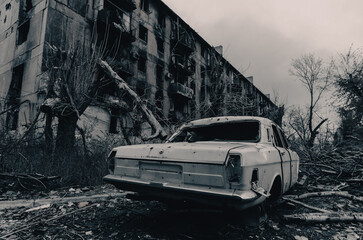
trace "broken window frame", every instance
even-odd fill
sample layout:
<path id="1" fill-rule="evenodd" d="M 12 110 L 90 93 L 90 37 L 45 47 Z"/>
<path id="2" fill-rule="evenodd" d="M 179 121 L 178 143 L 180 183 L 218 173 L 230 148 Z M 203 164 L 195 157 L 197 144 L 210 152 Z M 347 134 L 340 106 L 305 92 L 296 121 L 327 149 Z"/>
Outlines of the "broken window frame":
<path id="1" fill-rule="evenodd" d="M 139 39 L 146 43 L 148 42 L 148 29 L 140 23 L 139 24 Z"/>
<path id="2" fill-rule="evenodd" d="M 256 143 L 260 141 L 261 137 L 261 122 L 254 120 L 248 120 L 244 121 L 225 123 L 217 123 L 209 125 L 199 126 L 189 126 L 182 129 L 176 134 L 171 137 L 168 141 L 171 142 L 185 142 L 189 139 L 186 138 L 189 132 L 194 132 L 195 136 L 199 138 L 198 141 L 225 141 L 248 142 L 252 142 Z"/>
<path id="3" fill-rule="evenodd" d="M 165 43 L 163 39 L 159 37 L 156 37 L 157 47 L 158 52 L 164 54 L 165 50 Z"/>
<path id="4" fill-rule="evenodd" d="M 145 56 L 141 55 L 140 55 L 138 59 L 138 71 L 145 73 L 146 73 L 147 65 L 147 58 Z"/>
<path id="5" fill-rule="evenodd" d="M 26 12 L 30 11 L 33 7 L 32 0 L 25 0 L 25 10 Z"/>
<path id="6" fill-rule="evenodd" d="M 163 62 L 158 62 L 158 64 L 156 66 L 156 76 L 157 88 L 159 89 L 163 89 L 163 81 L 164 81 L 163 77 L 164 67 Z"/>
<path id="7" fill-rule="evenodd" d="M 149 0 L 141 0 L 140 3 L 140 9 L 147 13 L 151 12 L 150 11 L 150 4 Z"/>
<path id="8" fill-rule="evenodd" d="M 13 67 L 12 79 L 9 88 L 6 103 L 7 108 L 10 109 L 6 117 L 6 125 L 9 130 L 17 130 L 18 125 L 19 113 L 20 101 L 23 82 L 24 72 L 24 64 L 21 64 L 14 68 Z"/>
<path id="9" fill-rule="evenodd" d="M 119 133 L 118 129 L 119 113 L 119 109 L 111 109 L 110 112 L 110 118 L 109 133 L 115 134 Z"/>
<path id="10" fill-rule="evenodd" d="M 165 14 L 161 13 L 159 9 L 159 11 L 157 21 L 158 25 L 163 28 L 167 27 L 166 26 L 166 18 Z"/>
<path id="11" fill-rule="evenodd" d="M 141 85 L 139 82 L 136 87 L 136 90 L 135 90 L 138 96 L 140 97 L 144 97 L 146 94 L 146 88 L 145 84 L 141 86 Z"/>
<path id="12" fill-rule="evenodd" d="M 27 20 L 19 26 L 18 25 L 17 34 L 17 46 L 21 45 L 22 44 L 28 40 L 28 38 L 30 27 L 30 19 Z"/>
<path id="13" fill-rule="evenodd" d="M 164 99 L 163 90 L 161 89 L 157 89 L 156 93 L 155 94 L 155 102 L 156 110 L 157 110 L 156 112 L 159 116 L 160 117 L 164 116 L 163 115 L 163 111 Z"/>

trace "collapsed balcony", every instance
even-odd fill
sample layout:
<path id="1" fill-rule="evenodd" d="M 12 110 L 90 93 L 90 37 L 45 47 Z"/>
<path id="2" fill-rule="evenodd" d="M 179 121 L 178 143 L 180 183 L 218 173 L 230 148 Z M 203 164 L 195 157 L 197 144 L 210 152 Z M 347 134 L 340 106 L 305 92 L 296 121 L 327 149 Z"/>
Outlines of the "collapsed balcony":
<path id="1" fill-rule="evenodd" d="M 174 97 L 181 97 L 185 99 L 192 99 L 194 94 L 194 90 L 180 83 L 176 82 L 177 83 L 170 83 L 169 90 L 169 94 Z"/>
<path id="2" fill-rule="evenodd" d="M 175 73 L 175 75 L 188 76 L 194 75 L 195 71 L 195 61 L 192 59 L 188 58 L 178 55 L 173 55 L 171 59 L 171 71 Z"/>
<path id="3" fill-rule="evenodd" d="M 195 42 L 191 34 L 183 27 L 178 23 L 174 22 L 172 25 L 171 38 L 171 43 L 174 48 L 176 53 L 186 54 L 190 54 L 195 51 Z"/>
<path id="4" fill-rule="evenodd" d="M 135 32 L 131 28 L 131 19 L 130 14 L 120 9 L 118 9 L 116 5 L 111 4 L 106 0 L 104 8 L 98 12 L 97 20 L 96 25 L 97 23 L 97 31 L 100 36 L 104 36 L 104 38 L 113 38 L 117 36 L 121 36 L 121 42 L 126 43 L 130 43 L 136 41 Z M 122 0 L 118 2 L 123 2 Z"/>

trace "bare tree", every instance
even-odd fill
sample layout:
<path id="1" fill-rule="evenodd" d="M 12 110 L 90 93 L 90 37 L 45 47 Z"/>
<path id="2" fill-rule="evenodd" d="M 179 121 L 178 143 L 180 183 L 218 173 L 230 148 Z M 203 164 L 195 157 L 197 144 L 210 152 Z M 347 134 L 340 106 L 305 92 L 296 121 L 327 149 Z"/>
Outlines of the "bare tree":
<path id="1" fill-rule="evenodd" d="M 297 59 L 293 59 L 291 63 L 291 67 L 292 67 L 289 71 L 291 75 L 296 77 L 303 85 L 308 91 L 310 100 L 309 103 L 307 121 L 309 136 L 307 139 L 307 147 L 313 147 L 314 143 L 316 137 L 319 132 L 319 128 L 328 120 L 327 118 L 323 119 L 314 127 L 314 113 L 321 98 L 323 94 L 327 89 L 329 85 L 329 81 L 331 77 L 332 71 L 332 64 L 326 67 L 325 67 L 321 58 L 317 57 L 313 54 L 306 54 Z"/>
<path id="2" fill-rule="evenodd" d="M 205 85 L 209 85 L 209 89 L 207 94 L 205 95 L 205 99 L 201 99 L 199 108 L 202 117 L 210 117 L 226 115 L 228 114 L 228 111 L 226 105 L 230 105 L 231 102 L 237 102 L 236 105 L 240 105 L 240 99 L 236 99 L 232 100 L 232 96 L 230 99 L 227 99 L 227 90 L 228 84 L 227 77 L 225 71 L 227 64 L 222 55 L 216 51 L 217 50 L 213 48 L 208 51 L 209 59 L 209 64 L 204 72 L 209 75 L 208 83 L 204 82 Z M 205 91 L 202 88 L 201 91 Z"/>
<path id="3" fill-rule="evenodd" d="M 51 116 L 56 116 L 58 119 L 58 125 L 56 139 L 56 149 L 63 152 L 72 148 L 75 142 L 75 132 L 77 128 L 77 122 L 82 114 L 94 99 L 100 86 L 107 84 L 107 79 L 98 77 L 98 73 L 97 60 L 102 57 L 102 53 L 98 51 L 94 51 L 91 47 L 78 42 L 70 46 L 66 51 L 49 44 L 47 46 L 47 68 L 49 77 L 47 98 L 40 109 Z M 46 136 L 51 135 L 46 132 Z M 50 120 L 48 118 L 48 126 Z"/>
<path id="4" fill-rule="evenodd" d="M 337 97 L 340 101 L 339 111 L 342 120 L 341 125 L 343 133 L 343 137 L 351 136 L 359 132 L 363 132 L 362 127 L 363 129 L 363 56 L 362 49 L 353 49 L 352 47 L 345 53 L 339 54 L 335 64 L 334 84 L 336 88 Z"/>
<path id="5" fill-rule="evenodd" d="M 145 119 L 151 126 L 154 130 L 154 134 L 145 140 L 159 137 L 164 139 L 167 135 L 159 123 L 143 101 L 112 68 L 107 62 L 102 60 L 103 53 L 82 44 L 77 44 L 66 51 L 62 51 L 58 48 L 54 46 L 49 46 L 50 50 L 50 57 L 53 58 L 49 74 L 50 76 L 48 94 L 47 98 L 43 104 L 41 110 L 58 118 L 58 127 L 56 141 L 56 150 L 64 152 L 69 151 L 74 146 L 75 140 L 75 131 L 77 128 L 77 121 L 91 103 L 101 105 L 97 100 L 98 93 L 102 88 L 111 84 L 117 92 L 124 93 L 135 102 Z M 107 105 L 107 99 L 103 99 L 102 105 Z"/>

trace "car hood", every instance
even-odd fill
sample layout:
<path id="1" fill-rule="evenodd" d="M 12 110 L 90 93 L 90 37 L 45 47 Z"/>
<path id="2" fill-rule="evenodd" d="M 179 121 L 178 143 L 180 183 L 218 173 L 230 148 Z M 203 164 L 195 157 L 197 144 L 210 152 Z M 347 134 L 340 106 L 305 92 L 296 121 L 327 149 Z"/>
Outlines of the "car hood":
<path id="1" fill-rule="evenodd" d="M 120 147 L 113 149 L 117 151 L 116 156 L 118 158 L 122 158 L 146 160 L 170 161 L 198 163 L 224 164 L 227 155 L 230 150 L 256 146 L 256 143 L 250 143 L 220 142 L 214 141 L 216 142 L 207 141 L 209 142 L 198 142 L 190 143 L 184 142 L 160 144 L 145 144 Z"/>

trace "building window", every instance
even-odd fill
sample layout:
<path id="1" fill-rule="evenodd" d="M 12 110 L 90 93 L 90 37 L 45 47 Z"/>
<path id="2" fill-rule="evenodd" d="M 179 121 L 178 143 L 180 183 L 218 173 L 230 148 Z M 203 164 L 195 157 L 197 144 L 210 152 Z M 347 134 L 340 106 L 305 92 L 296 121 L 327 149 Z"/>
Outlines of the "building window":
<path id="1" fill-rule="evenodd" d="M 205 59 L 206 57 L 206 48 L 202 46 L 201 49 L 201 57 Z"/>
<path id="2" fill-rule="evenodd" d="M 200 101 L 203 102 L 206 100 L 206 93 L 207 91 L 206 86 L 207 88 L 206 83 L 206 68 L 204 66 L 200 66 L 201 82 L 200 97 Z"/>
<path id="3" fill-rule="evenodd" d="M 139 97 L 141 97 L 145 95 L 145 87 L 137 86 L 136 88 L 136 92 Z"/>
<path id="4" fill-rule="evenodd" d="M 117 109 L 112 109 L 111 111 L 110 120 L 110 124 L 109 133 L 118 133 L 118 129 L 117 129 L 119 117 L 119 110 Z"/>
<path id="5" fill-rule="evenodd" d="M 17 45 L 20 45 L 26 41 L 28 36 L 30 26 L 30 22 L 29 20 L 25 22 L 20 26 L 18 28 L 18 38 Z"/>
<path id="6" fill-rule="evenodd" d="M 156 67 L 156 76 L 157 88 L 158 90 L 163 89 L 163 74 L 164 68 L 162 64 L 163 63 L 158 63 Z"/>
<path id="7" fill-rule="evenodd" d="M 142 72 L 146 73 L 146 57 L 140 55 L 138 61 L 138 70 Z"/>
<path id="8" fill-rule="evenodd" d="M 203 66 L 200 67 L 201 75 L 201 79 L 203 79 L 204 80 L 206 76 L 206 68 Z"/>
<path id="9" fill-rule="evenodd" d="M 157 48 L 159 52 L 164 53 L 164 43 L 163 39 L 162 39 L 158 37 L 157 36 L 156 42 L 157 40 Z"/>
<path id="10" fill-rule="evenodd" d="M 6 104 L 9 111 L 7 112 L 6 121 L 6 125 L 9 130 L 16 130 L 18 125 L 19 109 L 21 93 L 23 77 L 24 69 L 24 64 L 23 64 L 13 69 L 13 75 L 10 87 L 8 92 Z"/>
<path id="11" fill-rule="evenodd" d="M 195 83 L 193 80 L 191 83 L 190 81 L 190 87 L 195 93 L 196 88 Z"/>
<path id="12" fill-rule="evenodd" d="M 141 0 L 140 8 L 144 11 L 148 13 L 149 13 L 149 0 Z"/>
<path id="13" fill-rule="evenodd" d="M 147 43 L 148 39 L 148 32 L 147 28 L 146 28 L 141 24 L 139 24 L 139 38 Z"/>
<path id="14" fill-rule="evenodd" d="M 158 25 L 161 27 L 165 27 L 165 15 L 159 12 L 158 17 Z"/>
<path id="15" fill-rule="evenodd" d="M 156 112 L 160 118 L 161 117 L 163 116 L 163 91 L 161 90 L 157 90 L 156 95 L 155 93 L 155 98 Z"/>
<path id="16" fill-rule="evenodd" d="M 32 9 L 33 7 L 32 0 L 26 0 L 26 5 L 25 10 L 28 11 Z"/>

